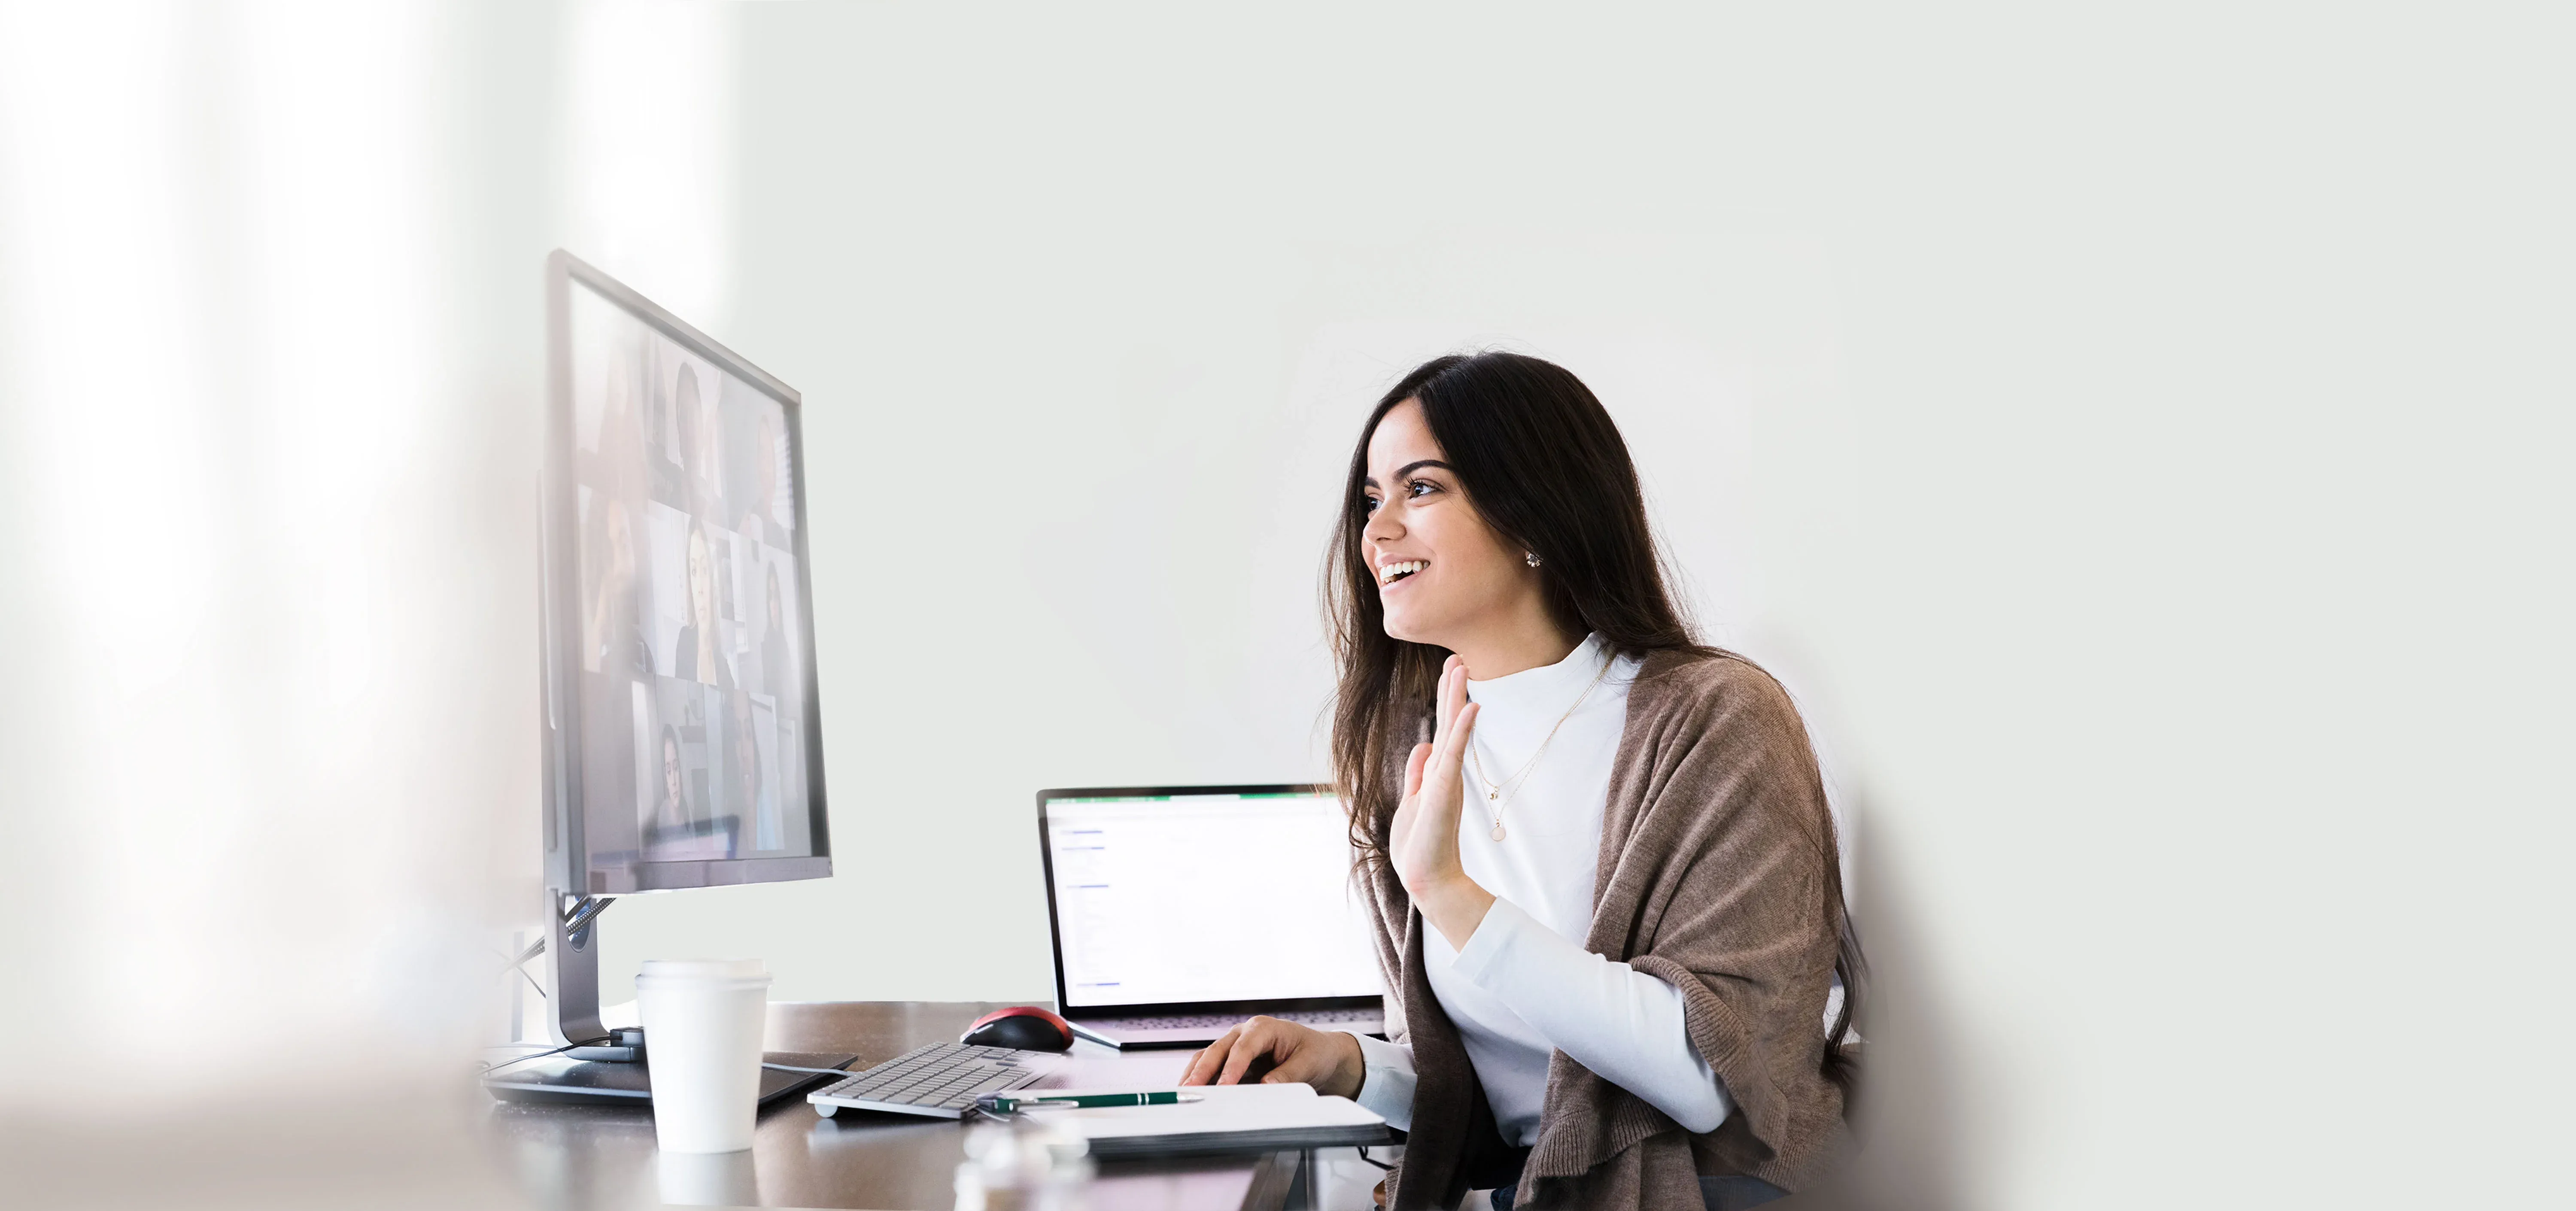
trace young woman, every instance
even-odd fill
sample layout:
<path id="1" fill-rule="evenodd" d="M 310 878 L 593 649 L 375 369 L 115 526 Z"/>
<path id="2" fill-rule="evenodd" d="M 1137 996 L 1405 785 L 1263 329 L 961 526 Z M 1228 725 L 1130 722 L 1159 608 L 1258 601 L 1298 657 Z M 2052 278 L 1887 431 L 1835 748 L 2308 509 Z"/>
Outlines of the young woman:
<path id="1" fill-rule="evenodd" d="M 711 545 L 700 522 L 693 521 L 689 524 L 686 553 L 685 619 L 675 645 L 676 676 L 709 685 L 728 684 L 718 675 L 722 666 L 717 657 L 714 596 L 715 572 Z"/>
<path id="2" fill-rule="evenodd" d="M 1495 1188 L 1495 1207 L 1747 1207 L 1794 1189 L 1838 1129 L 1848 1077 L 1845 1041 L 1860 960 L 1845 921 L 1834 827 L 1803 725 L 1782 688 L 1743 658 L 1698 645 L 1667 592 L 1628 450 L 1600 402 L 1566 370 L 1530 357 L 1491 353 L 1430 361 L 1385 394 L 1362 431 L 1328 574 L 1341 675 L 1331 744 L 1387 977 L 1389 1043 L 1254 1017 L 1194 1057 L 1183 1082 L 1297 1081 L 1359 1100 L 1410 1133 L 1386 1201 L 1397 1208 L 1453 1206 L 1467 1189 Z"/>

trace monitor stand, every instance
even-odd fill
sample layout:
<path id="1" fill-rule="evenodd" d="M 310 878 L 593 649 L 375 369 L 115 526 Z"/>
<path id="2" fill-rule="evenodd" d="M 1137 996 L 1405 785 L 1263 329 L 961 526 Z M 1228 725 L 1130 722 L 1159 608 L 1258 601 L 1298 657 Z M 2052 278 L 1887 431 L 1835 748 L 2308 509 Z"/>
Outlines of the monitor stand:
<path id="1" fill-rule="evenodd" d="M 550 895 L 551 932 L 545 948 L 552 976 L 550 1003 L 559 1043 L 608 1043 L 612 1033 L 601 1024 L 598 990 L 598 917 L 612 901 L 607 898 Z M 514 1102 L 639 1107 L 650 1106 L 649 1038 L 642 1058 L 629 1061 L 582 1060 L 558 1055 L 509 1065 L 482 1079 L 485 1090 L 497 1099 Z M 762 1069 L 760 1103 L 764 1107 L 835 1078 L 829 1074 Z M 858 1057 L 845 1053 L 768 1052 L 764 1061 L 796 1068 L 842 1069 Z"/>

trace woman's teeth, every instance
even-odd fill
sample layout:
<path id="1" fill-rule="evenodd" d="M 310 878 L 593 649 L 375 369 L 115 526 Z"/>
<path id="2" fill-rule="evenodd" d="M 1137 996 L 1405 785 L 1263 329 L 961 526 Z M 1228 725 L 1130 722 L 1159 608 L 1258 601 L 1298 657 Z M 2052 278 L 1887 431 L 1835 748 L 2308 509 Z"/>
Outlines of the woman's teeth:
<path id="1" fill-rule="evenodd" d="M 1401 561 L 1381 566 L 1378 571 L 1381 585 L 1389 584 L 1420 571 L 1427 566 L 1427 561 Z"/>

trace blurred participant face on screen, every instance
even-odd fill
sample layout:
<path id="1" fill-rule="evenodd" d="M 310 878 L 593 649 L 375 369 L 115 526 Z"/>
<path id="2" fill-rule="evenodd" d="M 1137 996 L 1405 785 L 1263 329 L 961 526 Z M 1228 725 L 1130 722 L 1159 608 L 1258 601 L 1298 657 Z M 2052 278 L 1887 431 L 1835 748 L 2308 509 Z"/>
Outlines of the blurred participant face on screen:
<path id="1" fill-rule="evenodd" d="M 692 525 L 687 552 L 688 604 L 689 625 L 694 629 L 693 651 L 688 656 L 695 680 L 707 684 L 716 684 L 714 664 L 716 649 L 714 630 L 714 571 L 711 551 L 703 530 Z"/>
<path id="2" fill-rule="evenodd" d="M 661 744 L 662 768 L 664 787 L 662 814 L 672 821 L 685 820 L 687 815 L 685 807 L 684 776 L 677 737 L 666 731 Z"/>
<path id="3" fill-rule="evenodd" d="M 702 531 L 692 529 L 688 552 L 688 575 L 691 624 L 701 627 L 707 626 L 713 617 L 712 556 Z"/>
<path id="4" fill-rule="evenodd" d="M 684 363 L 679 369 L 675 401 L 681 425 L 682 456 L 687 475 L 691 511 L 718 524 L 728 524 L 721 512 L 721 466 L 717 459 L 717 424 L 703 404 L 701 389 L 693 366 Z"/>
<path id="5" fill-rule="evenodd" d="M 593 599 L 585 616 L 587 652 L 584 666 L 592 671 L 623 672 L 636 655 L 629 645 L 629 629 L 633 623 L 631 596 L 638 572 L 632 528 L 623 502 L 610 496 L 602 507 L 600 521 L 606 551 Z"/>

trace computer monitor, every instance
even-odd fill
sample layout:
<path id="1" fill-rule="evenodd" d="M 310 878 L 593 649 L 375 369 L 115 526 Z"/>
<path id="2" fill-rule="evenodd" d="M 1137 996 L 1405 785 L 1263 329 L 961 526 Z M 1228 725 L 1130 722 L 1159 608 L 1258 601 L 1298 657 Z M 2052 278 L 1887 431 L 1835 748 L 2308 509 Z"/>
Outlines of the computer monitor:
<path id="1" fill-rule="evenodd" d="M 589 922 L 608 897 L 691 888 L 826 877 L 831 873 L 816 680 L 799 393 L 598 270 L 559 250 L 548 261 L 550 393 L 543 503 L 544 862 L 554 918 L 557 1024 L 568 1042 L 596 1034 L 596 949 Z"/>

